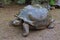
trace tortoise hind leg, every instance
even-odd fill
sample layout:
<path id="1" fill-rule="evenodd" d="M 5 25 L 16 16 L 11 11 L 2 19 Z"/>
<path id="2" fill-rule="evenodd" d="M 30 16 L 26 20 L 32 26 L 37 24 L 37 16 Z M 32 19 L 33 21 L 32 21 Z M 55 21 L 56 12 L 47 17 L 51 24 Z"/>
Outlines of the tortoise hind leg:
<path id="1" fill-rule="evenodd" d="M 50 25 L 49 23 L 48 29 L 53 29 L 54 28 L 54 24 L 55 20 L 53 19 L 52 18 Z"/>

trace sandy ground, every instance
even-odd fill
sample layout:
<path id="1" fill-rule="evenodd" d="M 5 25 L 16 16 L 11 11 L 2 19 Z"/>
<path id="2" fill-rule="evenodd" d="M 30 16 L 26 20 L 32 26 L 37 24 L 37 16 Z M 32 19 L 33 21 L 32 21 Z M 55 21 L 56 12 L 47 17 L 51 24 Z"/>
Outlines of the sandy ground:
<path id="1" fill-rule="evenodd" d="M 13 7 L 9 7 L 5 8 L 7 7 L 3 8 L 0 8 L 0 40 L 60 40 L 60 9 L 56 9 L 51 11 L 51 13 L 53 17 L 56 21 L 55 20 L 55 25 L 54 29 L 47 29 L 36 31 L 31 31 L 29 36 L 27 37 L 22 37 L 21 33 L 21 29 L 18 27 L 9 26 L 9 21 L 13 20 L 14 19 L 14 15 L 19 13 L 17 12 L 22 8 L 24 7 L 22 6 L 11 6 Z"/>

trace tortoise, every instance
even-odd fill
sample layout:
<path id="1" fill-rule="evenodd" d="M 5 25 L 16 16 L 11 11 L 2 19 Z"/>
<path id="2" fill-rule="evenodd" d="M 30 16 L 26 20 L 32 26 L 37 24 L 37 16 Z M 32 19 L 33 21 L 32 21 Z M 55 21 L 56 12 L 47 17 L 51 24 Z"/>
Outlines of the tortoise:
<path id="1" fill-rule="evenodd" d="M 15 16 L 17 17 L 13 20 L 12 20 L 11 24 L 15 26 L 20 25 L 22 25 L 23 29 L 23 34 L 22 32 L 23 36 L 28 36 L 29 32 L 29 29 L 35 29 L 36 30 L 48 28 L 50 29 L 54 28 L 54 19 L 52 19 L 52 16 L 50 14 L 48 9 L 41 6 L 42 5 L 37 4 L 35 5 L 29 5 L 20 10 L 18 15 Z"/>

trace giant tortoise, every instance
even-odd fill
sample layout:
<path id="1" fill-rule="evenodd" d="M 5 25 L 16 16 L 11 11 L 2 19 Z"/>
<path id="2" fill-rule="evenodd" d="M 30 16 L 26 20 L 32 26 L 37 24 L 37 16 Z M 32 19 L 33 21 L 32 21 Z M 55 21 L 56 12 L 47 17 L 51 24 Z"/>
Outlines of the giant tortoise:
<path id="1" fill-rule="evenodd" d="M 42 5 L 37 4 L 35 5 L 29 5 L 20 10 L 19 14 L 15 16 L 17 17 L 10 23 L 15 26 L 20 25 L 22 25 L 23 29 L 23 34 L 22 32 L 23 36 L 27 36 L 29 33 L 29 29 L 35 29 L 35 30 L 48 28 L 50 29 L 54 27 L 54 20 L 53 20 L 51 15 L 50 14 L 48 9 L 44 7 L 40 6 Z"/>

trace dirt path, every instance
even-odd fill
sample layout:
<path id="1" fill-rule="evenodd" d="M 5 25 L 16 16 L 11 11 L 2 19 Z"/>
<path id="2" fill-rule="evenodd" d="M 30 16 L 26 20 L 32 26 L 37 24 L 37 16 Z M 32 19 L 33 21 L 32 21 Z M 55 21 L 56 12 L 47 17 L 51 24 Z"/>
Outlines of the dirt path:
<path id="1" fill-rule="evenodd" d="M 30 32 L 30 35 L 27 37 L 26 38 L 22 37 L 20 28 L 14 27 L 9 26 L 9 21 L 13 19 L 15 14 L 19 13 L 17 12 L 24 6 L 18 6 L 20 7 L 16 6 L 11 6 L 13 7 L 1 8 L 0 9 L 0 40 L 60 40 L 60 9 L 52 10 L 51 13 L 52 14 L 54 19 L 56 19 L 55 25 L 56 24 L 54 29 L 47 29 L 39 31 Z"/>

